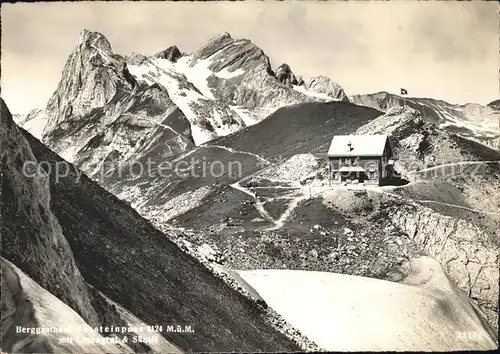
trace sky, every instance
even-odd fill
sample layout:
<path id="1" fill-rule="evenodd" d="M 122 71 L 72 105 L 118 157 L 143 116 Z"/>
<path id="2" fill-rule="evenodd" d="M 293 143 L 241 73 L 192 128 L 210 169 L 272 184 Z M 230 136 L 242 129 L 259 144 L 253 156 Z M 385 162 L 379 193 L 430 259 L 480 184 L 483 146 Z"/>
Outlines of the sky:
<path id="1" fill-rule="evenodd" d="M 474 102 L 484 104 L 499 98 L 499 33 L 498 10 L 496 2 L 414 1 L 304 1 L 186 2 L 108 2 L 32 3 L 2 4 L 1 73 L 1 94 L 13 113 L 25 113 L 35 108 L 43 108 L 56 88 L 66 59 L 74 48 L 81 30 L 86 29 L 103 33 L 109 40 L 115 53 L 126 54 L 133 52 L 150 55 L 175 44 L 184 52 L 191 52 L 221 32 L 229 32 L 233 38 L 247 38 L 260 47 L 270 58 L 274 69 L 285 61 L 295 73 L 306 78 L 325 74 L 341 85 L 348 95 L 386 91 L 399 94 L 400 88 L 405 88 L 411 97 L 432 97 L 454 103 Z"/>

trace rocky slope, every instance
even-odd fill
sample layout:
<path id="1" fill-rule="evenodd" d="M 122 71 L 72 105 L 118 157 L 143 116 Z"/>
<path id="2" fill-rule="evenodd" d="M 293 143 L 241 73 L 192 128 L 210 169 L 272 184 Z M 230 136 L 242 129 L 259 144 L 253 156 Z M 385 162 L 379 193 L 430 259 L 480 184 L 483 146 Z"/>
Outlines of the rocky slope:
<path id="1" fill-rule="evenodd" d="M 374 108 L 385 112 L 392 107 L 397 106 L 408 106 L 420 112 L 424 120 L 434 123 L 439 127 L 463 137 L 483 143 L 498 150 L 500 146 L 499 142 L 500 124 L 500 109 L 494 101 L 485 106 L 472 103 L 461 105 L 451 104 L 447 102 L 430 98 L 425 98 L 403 97 L 385 92 L 378 92 L 378 93 L 363 95 L 355 95 L 351 97 L 352 101 L 356 104 L 362 105 Z"/>
<path id="2" fill-rule="evenodd" d="M 479 227 L 463 219 L 439 213 L 431 208 L 416 204 L 418 205 L 405 205 L 398 208 L 390 208 L 389 220 L 403 231 L 430 256 L 437 260 L 442 265 L 446 272 L 459 288 L 463 290 L 470 298 L 476 300 L 488 317 L 494 329 L 498 318 L 497 307 L 499 292 L 498 285 L 499 271 L 498 238 L 493 237 Z"/>
<path id="3" fill-rule="evenodd" d="M 51 198 L 48 176 L 36 174 L 31 178 L 25 177 L 25 173 L 33 174 L 40 167 L 27 141 L 23 139 L 11 117 L 2 99 L 0 103 L 2 128 L 0 132 L 2 171 L 1 201 L 2 231 L 2 256 L 18 265 L 35 281 L 73 308 L 89 325 L 95 325 L 99 323 L 97 314 L 91 304 L 92 297 L 75 263 L 72 251 L 56 217 L 53 213 L 50 206 Z M 34 166 L 29 171 L 24 169 L 25 164 Z M 31 222 L 19 224 L 19 220 L 27 220 Z"/>
<path id="4" fill-rule="evenodd" d="M 122 326 L 131 321 L 110 300 L 127 309 L 145 324 L 181 326 L 182 331 L 164 331 L 160 334 L 173 345 L 183 351 L 231 351 L 238 350 L 261 351 L 298 351 L 301 347 L 277 330 L 264 308 L 232 289 L 200 263 L 184 252 L 168 239 L 176 237 L 163 234 L 154 228 L 125 203 L 104 190 L 71 165 L 67 175 L 57 179 L 54 172 L 64 161 L 28 133 L 17 128 L 4 102 L 0 101 L 1 108 L 2 156 L 2 255 L 7 261 L 2 264 L 3 273 L 2 286 L 7 285 L 14 299 L 3 304 L 7 309 L 22 317 L 2 317 L 2 340 L 9 345 L 1 349 L 8 351 L 25 346 L 39 352 L 49 349 L 51 340 L 27 343 L 24 335 L 17 336 L 11 332 L 14 325 L 28 326 L 33 323 L 31 315 L 34 310 L 36 325 L 49 324 L 47 315 L 57 319 L 56 311 L 71 313 L 92 327 L 109 325 Z M 27 161 L 35 168 L 43 166 L 32 178 L 21 172 Z M 145 343 L 129 343 L 134 351 L 145 352 L 151 348 Z M 41 286 L 64 303 L 66 307 L 47 294 L 36 296 L 36 289 Z M 25 311 L 15 294 L 22 294 L 29 300 Z M 84 346 L 84 351 L 94 351 L 98 347 Z M 83 348 L 68 346 L 64 349 L 78 351 Z M 16 283 L 16 276 L 21 278 L 21 291 Z M 47 303 L 51 301 L 57 302 L 57 307 Z M 129 351 L 125 349 L 117 347 L 118 351 Z M 191 326 L 189 330 L 184 330 L 184 326 Z M 115 350 L 105 347 L 107 352 Z"/>

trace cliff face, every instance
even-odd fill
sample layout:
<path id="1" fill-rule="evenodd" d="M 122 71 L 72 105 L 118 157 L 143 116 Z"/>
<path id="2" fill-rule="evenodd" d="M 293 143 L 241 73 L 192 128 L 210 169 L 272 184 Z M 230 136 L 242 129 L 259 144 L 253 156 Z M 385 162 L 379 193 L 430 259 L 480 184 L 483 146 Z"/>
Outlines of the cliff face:
<path id="1" fill-rule="evenodd" d="M 48 117 L 47 124 L 44 130 L 44 134 L 50 134 L 60 123 L 70 119 L 76 119 L 107 103 L 121 90 L 130 91 L 137 84 L 128 71 L 124 59 L 114 55 L 107 39 L 101 33 L 84 30 L 81 34 L 76 47 L 67 60 L 63 70 L 62 77 L 54 94 L 49 101 L 46 110 Z"/>
<path id="2" fill-rule="evenodd" d="M 165 331 L 160 334 L 181 351 L 295 351 L 301 349 L 294 340 L 279 332 L 263 307 L 240 294 L 191 256 L 184 252 L 165 235 L 154 228 L 128 205 L 107 192 L 28 133 L 16 127 L 4 102 L 0 101 L 1 115 L 0 128 L 2 172 L 1 207 L 2 225 L 2 268 L 6 270 L 1 286 L 9 285 L 5 305 L 9 312 L 11 321 L 2 324 L 2 338 L 7 335 L 9 346 L 1 349 L 12 352 L 26 336 L 17 336 L 14 330 L 16 325 L 43 325 L 58 309 L 70 316 L 76 316 L 91 327 L 108 326 L 125 326 L 130 319 L 107 299 L 115 302 L 140 319 L 141 323 L 166 327 L 173 325 L 190 326 L 192 331 Z M 88 346 L 84 348 L 67 346 L 63 352 L 111 352 L 115 349 Z M 51 351 L 53 342 L 37 341 L 23 344 L 37 352 Z M 128 343 L 133 351 L 146 352 L 151 349 L 146 343 Z M 120 352 L 130 352 L 129 348 L 117 347 Z M 39 286 L 46 291 L 36 295 Z M 64 302 L 64 307 L 53 296 Z M 30 314 L 36 314 L 34 323 Z M 21 298 L 27 299 L 23 305 Z"/>
<path id="3" fill-rule="evenodd" d="M 4 102 L 0 99 L 1 119 L 0 123 L 1 127 L 0 132 L 2 172 L 1 190 L 2 240 L 2 256 L 17 265 L 40 285 L 48 290 L 71 307 L 88 323 L 92 325 L 99 325 L 98 317 L 91 303 L 91 296 L 84 280 L 74 260 L 74 255 L 50 206 L 52 196 L 50 190 L 49 177 L 45 170 L 48 166 L 40 164 L 34 156 L 30 147 L 13 121 L 10 113 Z"/>
<path id="4" fill-rule="evenodd" d="M 455 284 L 471 298 L 477 302 L 485 312 L 491 325 L 495 326 L 498 322 L 497 308 L 499 295 L 498 281 L 499 277 L 499 264 L 498 239 L 494 236 L 487 233 L 477 226 L 460 219 L 438 213 L 429 208 L 418 205 L 404 205 L 392 210 L 389 214 L 389 218 L 392 224 L 398 227 L 405 233 L 430 256 L 438 261 Z"/>

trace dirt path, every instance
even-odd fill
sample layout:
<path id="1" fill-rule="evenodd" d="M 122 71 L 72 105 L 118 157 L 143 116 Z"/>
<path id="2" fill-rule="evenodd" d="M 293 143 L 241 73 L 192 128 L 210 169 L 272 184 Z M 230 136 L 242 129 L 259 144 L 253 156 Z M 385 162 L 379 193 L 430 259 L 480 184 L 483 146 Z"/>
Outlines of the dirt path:
<path id="1" fill-rule="evenodd" d="M 458 208 L 474 212 L 479 213 L 491 215 L 498 215 L 498 213 L 489 212 L 483 211 L 476 209 L 469 208 L 464 206 L 442 202 L 430 200 L 414 199 L 413 198 L 414 201 L 424 203 L 431 203 L 449 206 Z"/>
<path id="2" fill-rule="evenodd" d="M 248 189 L 243 187 L 238 182 L 230 185 L 233 188 L 243 192 L 248 195 L 252 197 L 255 202 L 255 208 L 259 213 L 261 217 L 273 224 L 273 226 L 269 227 L 263 229 L 263 231 L 270 231 L 278 229 L 282 227 L 293 211 L 300 202 L 310 197 L 309 191 L 308 187 L 304 187 L 299 190 L 298 195 L 290 197 L 279 197 L 275 199 L 284 200 L 282 199 L 291 200 L 286 210 L 282 213 L 278 219 L 274 219 L 268 212 L 260 199 L 256 194 Z"/>
<path id="3" fill-rule="evenodd" d="M 396 188 L 404 188 L 412 185 L 416 182 L 411 182 L 403 186 L 347 186 L 323 187 L 301 186 L 298 190 L 297 195 L 292 197 L 279 197 L 275 199 L 284 199 L 291 200 L 286 210 L 276 219 L 269 214 L 255 192 L 244 187 L 239 184 L 253 176 L 248 176 L 238 182 L 230 186 L 245 193 L 253 198 L 255 202 L 255 207 L 262 217 L 274 225 L 263 230 L 268 231 L 275 230 L 281 228 L 288 219 L 293 211 L 301 201 L 314 197 L 319 197 L 326 192 L 334 192 L 338 190 L 363 190 L 381 193 L 400 199 L 406 200 L 410 203 L 414 203 L 418 202 L 425 203 L 434 203 L 468 210 L 474 212 L 493 215 L 493 213 L 482 211 L 466 207 L 432 200 L 416 199 L 408 198 L 392 192 Z M 471 165 L 487 163 L 500 163 L 499 161 L 468 161 L 454 164 L 444 164 L 426 169 L 411 171 L 408 173 L 415 174 L 427 171 L 434 170 L 445 167 L 459 165 Z M 238 152 L 228 148 L 217 146 L 212 146 L 223 148 L 232 152 Z M 278 186 L 275 188 L 284 189 L 288 189 L 288 187 Z M 277 182 L 286 182 L 284 181 L 274 180 Z M 296 189 L 296 187 L 290 187 L 290 189 Z M 256 173 L 262 173 L 262 170 Z M 291 181 L 285 181 L 288 183 Z"/>
<path id="4" fill-rule="evenodd" d="M 267 160 L 260 156 L 256 154 L 244 151 L 236 150 L 233 149 L 225 146 L 217 145 L 213 145 L 207 144 L 209 145 L 200 145 L 203 147 L 212 147 L 222 149 L 230 152 L 234 154 L 241 154 L 250 155 L 255 157 L 260 161 L 266 164 L 270 165 L 271 163 Z"/>
<path id="5" fill-rule="evenodd" d="M 454 163 L 448 163 L 426 168 L 425 169 L 409 171 L 408 173 L 417 173 L 430 171 L 445 167 L 452 167 L 456 166 L 469 165 L 486 164 L 495 163 L 500 164 L 500 161 L 494 161 L 496 160 L 491 161 L 489 160 L 487 161 L 466 161 Z"/>
<path id="6" fill-rule="evenodd" d="M 248 189 L 243 187 L 237 182 L 235 183 L 230 185 L 231 187 L 240 191 L 252 197 L 255 202 L 255 205 L 254 203 L 256 209 L 259 213 L 261 217 L 270 222 L 274 224 L 277 222 L 272 217 L 267 211 L 260 200 L 256 195 L 256 194 L 252 192 Z"/>
<path id="7" fill-rule="evenodd" d="M 264 230 L 268 231 L 275 230 L 281 228 L 284 224 L 287 219 L 288 219 L 292 212 L 302 200 L 304 200 L 308 198 L 308 194 L 302 194 L 302 195 L 292 198 L 287 208 L 280 216 L 275 222 L 275 225 Z M 282 198 L 277 198 L 280 199 L 284 199 Z"/>

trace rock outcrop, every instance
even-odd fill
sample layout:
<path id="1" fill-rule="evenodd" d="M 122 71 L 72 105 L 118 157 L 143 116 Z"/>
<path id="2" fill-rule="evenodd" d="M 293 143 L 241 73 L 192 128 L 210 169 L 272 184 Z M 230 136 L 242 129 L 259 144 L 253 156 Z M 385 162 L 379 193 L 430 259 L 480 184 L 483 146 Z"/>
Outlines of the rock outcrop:
<path id="1" fill-rule="evenodd" d="M 499 277 L 499 266 L 498 239 L 495 243 L 495 237 L 486 233 L 478 227 L 463 220 L 440 214 L 424 206 L 412 205 L 403 205 L 391 211 L 389 217 L 392 223 L 400 228 L 430 256 L 437 260 L 443 267 L 448 275 L 460 289 L 479 304 L 488 317 L 490 324 L 494 326 L 498 319 L 497 309 L 499 293 L 498 281 Z"/>
<path id="2" fill-rule="evenodd" d="M 177 46 L 173 45 L 175 46 L 171 46 L 164 50 L 154 55 L 153 58 L 156 58 L 165 59 L 175 63 L 183 54 L 180 51 Z"/>
<path id="3" fill-rule="evenodd" d="M 328 96 L 337 101 L 350 102 L 342 87 L 337 83 L 328 77 L 324 76 L 318 76 L 310 79 L 305 82 L 305 87 L 309 90 Z"/>
<path id="4" fill-rule="evenodd" d="M 35 281 L 48 290 L 76 311 L 86 322 L 93 326 L 99 324 L 98 316 L 91 304 L 92 297 L 82 276 L 75 262 L 73 253 L 65 237 L 57 219 L 51 210 L 51 195 L 49 179 L 44 167 L 35 158 L 30 147 L 13 121 L 9 111 L 3 100 L 0 99 L 0 132 L 2 172 L 1 190 L 2 240 L 2 256 L 17 265 Z"/>
<path id="5" fill-rule="evenodd" d="M 301 78 L 297 78 L 293 72 L 288 64 L 285 63 L 281 65 L 275 70 L 275 76 L 278 81 L 285 85 L 289 87 L 293 87 L 293 85 L 301 85 L 304 83 L 302 79 Z"/>
<path id="6" fill-rule="evenodd" d="M 56 129 L 64 130 L 64 123 L 71 121 L 77 121 L 83 116 L 107 104 L 115 97 L 131 91 L 137 84 L 133 76 L 129 73 L 124 59 L 114 56 L 110 44 L 101 33 L 82 30 L 76 47 L 68 59 L 63 70 L 62 77 L 54 94 L 49 101 L 46 108 L 47 122 L 43 134 L 48 135 L 53 134 Z"/>

